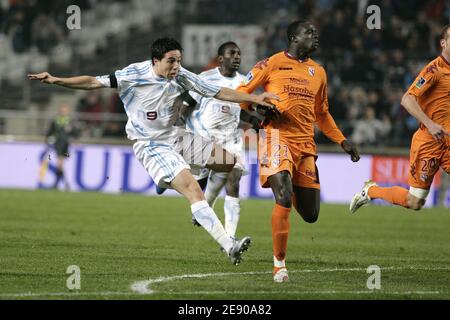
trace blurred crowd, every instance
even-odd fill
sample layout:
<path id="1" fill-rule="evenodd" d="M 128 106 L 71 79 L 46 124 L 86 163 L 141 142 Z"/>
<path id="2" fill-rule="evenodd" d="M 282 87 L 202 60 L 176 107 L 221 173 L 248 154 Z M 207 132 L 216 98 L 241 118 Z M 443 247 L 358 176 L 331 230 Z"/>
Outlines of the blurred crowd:
<path id="1" fill-rule="evenodd" d="M 292 20 L 307 19 L 316 25 L 320 33 L 320 48 L 312 58 L 323 64 L 328 74 L 328 86 L 330 110 L 343 132 L 357 144 L 369 146 L 408 146 L 412 134 L 418 126 L 417 121 L 406 112 L 400 103 L 403 94 L 423 66 L 440 54 L 438 39 L 442 26 L 450 22 L 450 1 L 440 0 L 289 0 L 255 0 L 251 1 L 233 0 L 177 0 L 178 8 L 186 19 L 189 11 L 192 16 L 190 20 L 180 20 L 180 30 L 183 23 L 260 24 L 265 30 L 263 38 L 259 39 L 260 59 L 287 48 L 286 27 Z M 0 0 L 0 33 L 8 34 L 16 53 L 25 52 L 34 46 L 44 55 L 66 37 L 68 31 L 65 26 L 67 17 L 66 7 L 74 3 L 83 10 L 105 0 Z M 77 111 L 95 114 L 102 112 L 124 114 L 119 98 L 114 94 L 106 98 L 96 93 L 89 93 L 78 102 Z M 84 134 L 94 136 L 118 136 L 123 133 L 123 125 L 119 122 L 107 123 L 86 120 L 84 124 Z M 381 11 L 381 29 L 367 29 L 366 22 L 371 14 L 365 13 L 368 5 L 378 5 Z M 318 131 L 316 139 L 320 143 L 332 143 Z"/>
<path id="2" fill-rule="evenodd" d="M 0 33 L 6 34 L 11 41 L 12 47 L 15 53 L 23 53 L 28 51 L 34 47 L 42 54 L 48 54 L 52 49 L 63 41 L 68 31 L 66 27 L 67 7 L 73 4 L 78 6 L 82 9 L 89 8 L 89 0 L 62 0 L 58 1 L 48 0 L 8 0 L 0 2 Z"/>
<path id="3" fill-rule="evenodd" d="M 286 30 L 289 23 L 299 19 L 311 21 L 320 31 L 320 48 L 312 57 L 324 66 L 328 74 L 330 109 L 338 124 L 347 136 L 360 145 L 373 146 L 408 146 L 412 134 L 418 126 L 417 121 L 407 113 L 400 104 L 403 93 L 414 80 L 421 68 L 440 53 L 439 38 L 441 28 L 450 22 L 450 1 L 442 0 L 291 0 L 255 0 L 251 1 L 231 0 L 191 0 L 197 3 L 196 12 L 189 22 L 203 24 L 260 24 L 264 29 L 262 37 L 258 40 L 259 58 L 264 58 L 287 48 Z M 366 13 L 368 5 L 377 5 L 380 9 L 381 30 L 369 29 L 365 23 L 374 12 Z M 321 143 L 332 143 L 318 131 L 316 139 Z"/>
<path id="4" fill-rule="evenodd" d="M 78 115 L 78 125 L 80 132 L 80 136 L 86 138 L 103 138 L 125 138 L 125 133 L 126 117 L 124 113 L 123 105 L 119 97 L 115 92 L 107 91 L 104 92 L 97 90 L 86 92 L 78 101 L 74 109 Z"/>
<path id="5" fill-rule="evenodd" d="M 324 65 L 328 73 L 330 106 L 332 114 L 346 135 L 359 145 L 380 146 L 409 146 L 411 134 L 417 129 L 418 123 L 400 104 L 402 95 L 425 64 L 440 54 L 439 37 L 441 29 L 444 25 L 450 23 L 450 1 L 438 0 L 425 1 L 415 0 L 404 1 L 396 0 L 370 1 L 360 0 L 307 0 L 301 1 L 273 0 L 269 9 L 273 14 L 266 19 L 270 22 L 266 28 L 267 40 L 265 56 L 286 49 L 286 28 L 289 22 L 299 18 L 309 20 L 317 26 L 320 32 L 320 49 L 314 54 L 314 58 Z M 378 5 L 381 13 L 381 30 L 367 28 L 366 21 L 371 14 L 366 13 L 367 5 Z M 323 143 L 331 143 L 324 136 L 318 133 L 317 139 Z"/>

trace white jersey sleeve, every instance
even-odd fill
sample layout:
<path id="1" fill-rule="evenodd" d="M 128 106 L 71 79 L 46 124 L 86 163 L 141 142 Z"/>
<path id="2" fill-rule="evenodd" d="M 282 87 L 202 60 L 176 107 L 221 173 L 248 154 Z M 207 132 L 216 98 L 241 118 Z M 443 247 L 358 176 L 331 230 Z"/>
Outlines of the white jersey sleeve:
<path id="1" fill-rule="evenodd" d="M 221 87 L 216 85 L 205 82 L 202 78 L 195 74 L 181 67 L 180 71 L 176 77 L 176 81 L 179 85 L 183 87 L 184 90 L 188 91 L 192 91 L 197 93 L 200 95 L 208 97 L 214 97 L 220 91 Z"/>
<path id="2" fill-rule="evenodd" d="M 104 87 L 116 88 L 120 92 L 126 90 L 131 82 L 139 82 L 139 79 L 144 77 L 148 73 L 150 69 L 150 61 L 145 61 L 143 62 L 135 63 L 128 66 L 109 75 L 96 76 L 96 79 L 101 82 Z"/>
<path id="3" fill-rule="evenodd" d="M 127 90 L 130 84 L 137 83 L 141 82 L 144 77 L 146 76 L 150 69 L 150 65 L 151 65 L 150 61 L 143 61 L 145 62 L 135 63 L 130 65 L 120 70 L 118 70 L 114 73 L 117 83 L 117 88 L 119 92 Z M 149 81 L 143 80 L 147 82 Z"/>

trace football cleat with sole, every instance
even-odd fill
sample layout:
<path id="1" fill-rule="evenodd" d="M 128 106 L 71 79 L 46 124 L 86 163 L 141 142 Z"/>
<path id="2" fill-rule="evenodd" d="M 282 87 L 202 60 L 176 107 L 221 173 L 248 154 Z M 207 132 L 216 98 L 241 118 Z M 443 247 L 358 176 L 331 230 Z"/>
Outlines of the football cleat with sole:
<path id="1" fill-rule="evenodd" d="M 235 240 L 233 245 L 231 249 L 230 250 L 228 255 L 231 261 L 234 265 L 238 265 L 241 262 L 242 258 L 242 253 L 248 250 L 249 247 L 251 243 L 251 238 L 249 237 L 243 237 L 245 238 Z"/>
<path id="2" fill-rule="evenodd" d="M 273 276 L 273 280 L 278 283 L 286 282 L 289 281 L 288 271 L 287 271 L 286 267 L 282 267 L 278 268 L 279 267 L 274 267 Z"/>
<path id="3" fill-rule="evenodd" d="M 377 185 L 374 181 L 370 180 L 366 181 L 361 191 L 355 194 L 351 201 L 349 209 L 352 214 L 356 212 L 358 209 L 367 204 L 368 204 L 371 199 L 370 198 L 368 194 L 368 189 L 373 186 L 377 186 Z"/>

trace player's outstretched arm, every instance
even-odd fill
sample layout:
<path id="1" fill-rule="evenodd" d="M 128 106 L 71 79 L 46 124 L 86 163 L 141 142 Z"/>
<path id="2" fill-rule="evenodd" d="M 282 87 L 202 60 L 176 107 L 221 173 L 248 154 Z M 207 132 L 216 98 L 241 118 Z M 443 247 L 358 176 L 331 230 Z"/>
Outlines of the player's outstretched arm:
<path id="1" fill-rule="evenodd" d="M 102 88 L 104 87 L 101 82 L 94 77 L 90 76 L 80 76 L 64 78 L 58 77 L 53 76 L 47 72 L 44 72 L 36 74 L 28 74 L 28 80 L 37 80 L 43 83 L 60 85 L 68 88 L 75 89 L 90 90 Z"/>
<path id="2" fill-rule="evenodd" d="M 267 92 L 258 95 L 250 94 L 243 92 L 231 89 L 224 87 L 223 86 L 215 97 L 220 100 L 228 101 L 238 103 L 252 103 L 264 106 L 270 108 L 275 108 L 273 104 L 269 100 L 274 100 L 278 101 L 280 100 L 278 96 L 274 94 Z"/>
<path id="3" fill-rule="evenodd" d="M 440 141 L 446 136 L 450 136 L 450 133 L 445 131 L 442 126 L 434 122 L 425 114 L 414 96 L 408 93 L 405 93 L 401 101 L 402 106 L 413 116 L 427 128 L 430 133 L 436 141 Z"/>

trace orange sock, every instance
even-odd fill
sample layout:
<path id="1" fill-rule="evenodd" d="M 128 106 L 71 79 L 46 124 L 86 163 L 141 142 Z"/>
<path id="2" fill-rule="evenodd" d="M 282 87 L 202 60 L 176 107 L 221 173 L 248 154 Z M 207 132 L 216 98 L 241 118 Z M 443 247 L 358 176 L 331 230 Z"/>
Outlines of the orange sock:
<path id="1" fill-rule="evenodd" d="M 373 186 L 368 189 L 368 194 L 371 199 L 382 199 L 393 204 L 402 206 L 408 208 L 407 200 L 408 190 L 404 188 L 396 186 L 390 187 L 385 188 L 377 186 Z"/>
<path id="2" fill-rule="evenodd" d="M 272 213 L 272 227 L 273 249 L 274 255 L 276 259 L 280 261 L 285 259 L 287 248 L 288 237 L 290 226 L 289 219 L 289 215 L 292 208 L 286 208 L 275 203 Z"/>

